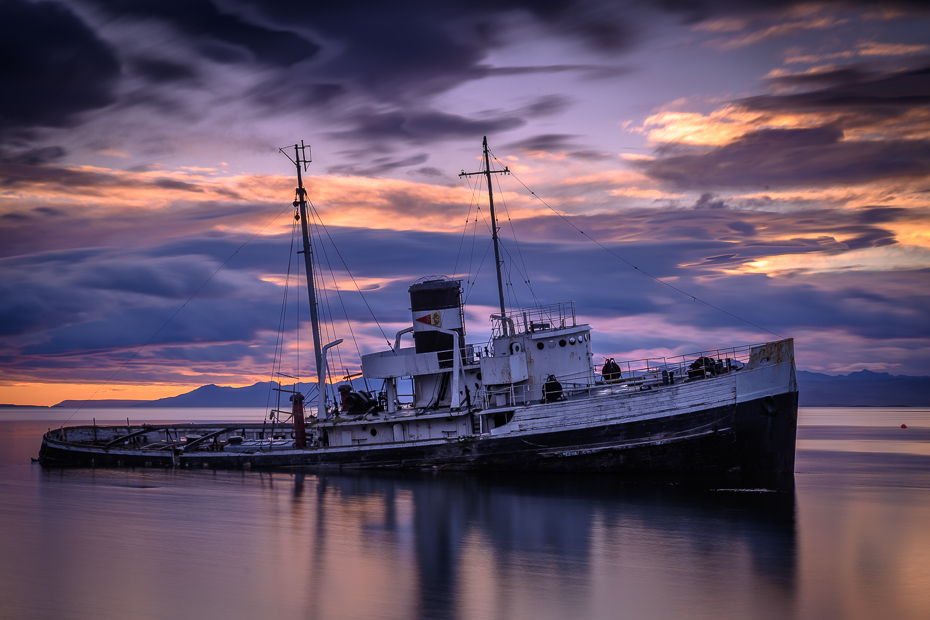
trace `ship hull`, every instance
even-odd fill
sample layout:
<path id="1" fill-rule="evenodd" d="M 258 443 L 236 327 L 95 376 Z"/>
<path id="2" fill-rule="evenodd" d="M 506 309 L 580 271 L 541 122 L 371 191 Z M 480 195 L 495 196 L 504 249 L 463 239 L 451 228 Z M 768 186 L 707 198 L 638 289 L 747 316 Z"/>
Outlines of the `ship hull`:
<path id="1" fill-rule="evenodd" d="M 158 453 L 121 447 L 108 449 L 70 441 L 53 430 L 44 437 L 39 460 L 45 465 L 120 467 L 247 468 L 379 468 L 383 469 L 438 468 L 455 470 L 570 471 L 648 473 L 710 473 L 714 472 L 785 473 L 793 472 L 797 418 L 797 391 L 676 414 L 584 428 L 573 428 L 543 433 L 469 437 L 450 441 L 409 442 L 405 445 L 348 449 L 323 448 L 257 451 L 252 453 L 212 451 L 178 453 L 169 450 Z"/>
<path id="2" fill-rule="evenodd" d="M 326 432 L 327 440 L 306 448 L 295 447 L 293 427 L 279 424 L 266 435 L 268 424 L 194 425 L 151 427 L 72 427 L 49 431 L 43 438 L 39 461 L 46 465 L 211 468 L 324 468 L 437 469 L 501 471 L 573 471 L 662 474 L 717 473 L 781 474 L 794 472 L 798 395 L 792 340 L 753 347 L 751 359 L 744 369 L 704 379 L 658 385 L 622 386 L 607 385 L 551 403 L 536 403 L 501 409 L 411 413 L 316 422 L 313 426 L 318 438 Z M 261 436 L 261 442 L 241 443 L 242 438 Z M 239 445 L 220 441 L 238 435 Z M 466 430 L 480 427 L 485 431 L 474 435 Z"/>

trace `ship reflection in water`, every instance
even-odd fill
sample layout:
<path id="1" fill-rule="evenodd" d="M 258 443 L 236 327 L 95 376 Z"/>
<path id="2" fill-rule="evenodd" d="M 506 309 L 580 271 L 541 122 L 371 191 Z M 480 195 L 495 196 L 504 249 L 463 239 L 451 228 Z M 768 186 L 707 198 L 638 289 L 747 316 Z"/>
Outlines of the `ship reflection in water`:
<path id="1" fill-rule="evenodd" d="M 26 555 L 43 560 L 42 579 L 52 594 L 39 604 L 52 617 L 83 617 L 81 609 L 117 616 L 162 617 L 184 609 L 180 617 L 262 617 L 271 608 L 282 617 L 353 618 L 529 618 L 676 617 L 688 609 L 746 618 L 763 609 L 777 617 L 790 617 L 795 594 L 796 548 L 794 492 L 711 490 L 678 485 L 619 483 L 617 478 L 532 476 L 505 479 L 464 475 L 325 475 L 266 473 L 59 470 L 41 474 L 39 489 L 42 517 Z"/>
<path id="2" fill-rule="evenodd" d="M 711 491 L 656 484 L 620 483 L 612 477 L 523 477 L 505 482 L 482 478 L 405 479 L 328 477 L 319 480 L 319 492 L 330 492 L 347 501 L 379 498 L 381 506 L 369 513 L 369 527 L 380 528 L 390 540 L 409 527 L 412 533 L 417 585 L 410 617 L 547 618 L 610 617 L 618 613 L 632 617 L 661 616 L 680 616 L 682 602 L 709 610 L 728 606 L 714 586 L 744 590 L 757 606 L 789 612 L 795 580 L 794 488 L 780 493 Z"/>

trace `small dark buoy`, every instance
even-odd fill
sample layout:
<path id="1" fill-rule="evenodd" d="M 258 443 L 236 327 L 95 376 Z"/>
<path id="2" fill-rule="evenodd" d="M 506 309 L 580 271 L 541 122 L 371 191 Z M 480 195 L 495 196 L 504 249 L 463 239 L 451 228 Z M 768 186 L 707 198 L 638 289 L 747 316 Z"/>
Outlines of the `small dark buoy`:
<path id="1" fill-rule="evenodd" d="M 907 425 L 906 424 L 902 424 L 901 427 L 902 429 L 906 429 L 907 427 Z"/>

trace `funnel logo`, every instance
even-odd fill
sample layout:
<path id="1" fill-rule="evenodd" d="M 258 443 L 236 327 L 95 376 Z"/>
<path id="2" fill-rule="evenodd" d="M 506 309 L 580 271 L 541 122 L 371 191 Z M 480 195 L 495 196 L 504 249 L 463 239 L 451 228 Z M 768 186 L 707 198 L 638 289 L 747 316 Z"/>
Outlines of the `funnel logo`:
<path id="1" fill-rule="evenodd" d="M 422 317 L 415 319 L 418 322 L 424 323 L 431 326 L 436 327 L 442 327 L 441 313 L 437 311 L 430 314 L 422 316 Z"/>

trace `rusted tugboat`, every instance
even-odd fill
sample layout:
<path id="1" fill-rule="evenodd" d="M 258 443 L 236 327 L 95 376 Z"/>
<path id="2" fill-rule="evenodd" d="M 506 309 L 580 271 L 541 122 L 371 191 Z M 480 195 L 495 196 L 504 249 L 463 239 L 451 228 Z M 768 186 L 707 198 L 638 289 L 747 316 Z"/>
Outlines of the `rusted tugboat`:
<path id="1" fill-rule="evenodd" d="M 379 391 L 356 390 L 350 382 L 339 387 L 339 399 L 326 400 L 326 390 L 318 390 L 315 409 L 304 409 L 305 396 L 296 390 L 290 395 L 291 409 L 274 422 L 113 426 L 75 426 L 50 430 L 43 439 L 39 457 L 42 465 L 227 468 L 436 468 L 457 470 L 634 472 L 639 473 L 793 473 L 795 458 L 798 392 L 792 339 L 710 350 L 677 357 L 628 361 L 607 360 L 599 370 L 595 366 L 590 325 L 578 323 L 573 302 L 508 311 L 505 307 L 491 182 L 491 169 L 486 138 L 483 171 L 462 175 L 484 175 L 487 180 L 501 311 L 491 316 L 492 332 L 486 347 L 466 343 L 461 281 L 449 278 L 425 279 L 410 285 L 411 326 L 397 333 L 392 349 L 361 356 L 362 373 L 367 380 L 383 382 Z M 298 182 L 295 204 L 301 224 L 318 386 L 327 386 L 326 350 L 340 343 L 321 343 L 307 214 L 307 202 L 301 174 L 308 162 L 303 146 L 294 145 Z M 403 401 L 397 391 L 402 381 L 412 383 L 412 400 Z M 404 334 L 412 334 L 413 346 L 402 346 Z"/>

